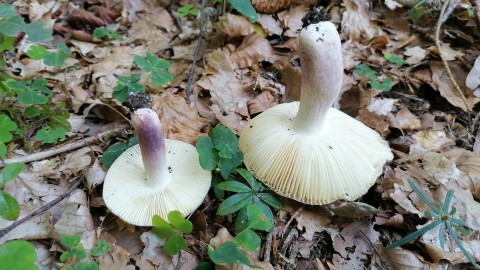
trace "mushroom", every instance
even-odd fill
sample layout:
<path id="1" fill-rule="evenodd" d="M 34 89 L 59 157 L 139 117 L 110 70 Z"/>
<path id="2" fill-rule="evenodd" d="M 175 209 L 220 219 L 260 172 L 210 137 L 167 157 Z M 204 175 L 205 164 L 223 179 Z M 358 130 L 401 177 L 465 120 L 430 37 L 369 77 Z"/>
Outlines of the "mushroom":
<path id="1" fill-rule="evenodd" d="M 381 173 L 384 164 L 393 157 L 388 145 L 381 136 L 357 120 L 338 110 L 331 107 L 339 95 L 343 77 L 343 67 L 340 36 L 332 22 L 322 21 L 304 27 L 299 33 L 299 45 L 302 76 L 301 97 L 299 102 L 285 103 L 270 108 L 249 121 L 242 130 L 239 141 L 240 149 L 244 152 L 244 164 L 256 177 L 280 195 L 308 204 L 316 205 L 330 203 L 339 199 L 354 200 L 366 193 Z"/>
<path id="2" fill-rule="evenodd" d="M 164 139 L 161 124 L 157 114 L 152 109 L 142 108 L 135 111 L 132 117 L 131 123 L 134 128 L 139 144 L 127 149 L 121 156 L 117 158 L 108 171 L 104 182 L 103 197 L 106 205 L 110 211 L 126 222 L 139 226 L 152 226 L 152 217 L 156 214 L 165 219 L 170 211 L 178 210 L 185 216 L 194 211 L 202 202 L 210 188 L 211 180 L 211 172 L 205 170 L 200 166 L 198 154 L 194 146 L 181 141 Z"/>

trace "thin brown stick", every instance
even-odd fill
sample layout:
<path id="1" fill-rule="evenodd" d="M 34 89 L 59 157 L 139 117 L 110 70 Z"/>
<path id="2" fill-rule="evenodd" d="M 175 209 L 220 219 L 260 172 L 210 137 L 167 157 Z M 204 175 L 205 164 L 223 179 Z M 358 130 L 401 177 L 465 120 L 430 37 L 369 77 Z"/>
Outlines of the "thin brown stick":
<path id="1" fill-rule="evenodd" d="M 38 215 L 43 213 L 64 199 L 76 189 L 80 184 L 82 182 L 82 178 L 79 178 L 67 191 L 55 199 L 44 205 L 40 208 L 34 211 L 21 219 L 16 221 L 9 226 L 5 228 L 0 231 L 0 238 L 1 238 L 21 224 L 30 219 Z"/>
<path id="2" fill-rule="evenodd" d="M 460 96 L 466 108 L 467 113 L 471 112 L 470 111 L 470 106 L 462 90 L 455 79 L 451 70 L 443 54 L 442 53 L 441 46 L 440 33 L 441 27 L 443 23 L 446 19 L 445 17 L 447 9 L 449 6 L 450 0 L 446 0 L 448 1 L 445 1 L 442 7 L 440 15 L 436 26 L 435 35 L 435 43 L 437 48 L 438 48 L 441 60 L 448 75 L 448 76 L 452 83 L 454 87 Z"/>
<path id="3" fill-rule="evenodd" d="M 122 125 L 112 130 L 109 130 L 93 136 L 76 141 L 70 142 L 55 148 L 49 149 L 45 151 L 39 152 L 24 156 L 16 157 L 4 160 L 0 164 L 0 168 L 6 165 L 19 162 L 26 163 L 45 159 L 66 152 L 74 150 L 79 148 L 102 140 L 108 136 L 116 136 L 128 128 L 126 125 Z"/>
<path id="4" fill-rule="evenodd" d="M 187 104 L 190 104 L 191 100 L 190 99 L 191 92 L 191 88 L 195 71 L 197 59 L 200 52 L 201 45 L 202 41 L 204 39 L 204 35 L 205 13 L 205 4 L 206 0 L 202 0 L 201 4 L 200 15 L 200 31 L 193 57 L 193 60 L 188 76 L 187 84 L 185 89 L 186 99 Z"/>

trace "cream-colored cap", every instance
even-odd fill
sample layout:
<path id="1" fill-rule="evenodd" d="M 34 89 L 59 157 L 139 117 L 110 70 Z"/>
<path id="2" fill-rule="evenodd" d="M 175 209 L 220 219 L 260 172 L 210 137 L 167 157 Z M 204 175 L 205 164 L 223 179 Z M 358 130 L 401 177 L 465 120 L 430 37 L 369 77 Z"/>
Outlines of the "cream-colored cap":
<path id="1" fill-rule="evenodd" d="M 299 107 L 299 101 L 275 106 L 264 112 L 248 122 L 241 133 L 239 144 L 244 154 L 244 162 L 249 170 L 260 180 L 280 195 L 308 204 L 317 205 L 330 203 L 339 199 L 354 200 L 366 193 L 379 176 L 386 161 L 393 158 L 392 154 L 388 145 L 377 133 L 355 119 L 333 108 L 329 109 L 321 132 L 306 134 L 293 132 L 292 124 Z"/>

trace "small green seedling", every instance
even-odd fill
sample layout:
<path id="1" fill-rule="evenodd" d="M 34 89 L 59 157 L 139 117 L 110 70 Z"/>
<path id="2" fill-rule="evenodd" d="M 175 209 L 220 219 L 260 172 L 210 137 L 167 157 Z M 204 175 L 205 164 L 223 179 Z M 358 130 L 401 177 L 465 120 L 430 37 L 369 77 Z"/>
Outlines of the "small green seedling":
<path id="1" fill-rule="evenodd" d="M 140 79 L 140 75 L 136 74 L 134 74 L 130 76 L 121 76 L 117 77 L 118 81 L 117 80 L 117 85 L 113 88 L 113 92 L 112 97 L 120 101 L 120 102 L 124 102 L 125 101 L 128 94 L 128 93 L 145 92 L 145 89 L 143 85 L 139 83 Z"/>
<path id="2" fill-rule="evenodd" d="M 189 15 L 197 16 L 199 12 L 199 10 L 195 8 L 192 7 L 192 5 L 186 5 L 181 7 L 176 11 L 178 12 L 177 15 L 179 17 L 185 17 Z"/>
<path id="3" fill-rule="evenodd" d="M 250 267 L 254 267 L 246 255 L 245 255 L 243 250 L 250 252 L 257 250 L 260 246 L 261 242 L 260 236 L 252 230 L 272 231 L 273 227 L 273 221 L 265 215 L 264 211 L 259 205 L 249 205 L 247 208 L 248 223 L 246 228 L 234 237 L 233 241 L 228 241 L 222 244 L 216 249 L 210 246 L 209 247 L 209 258 L 216 264 L 223 265 L 227 265 L 241 263 Z"/>
<path id="4" fill-rule="evenodd" d="M 370 84 L 372 88 L 385 92 L 387 92 L 391 90 L 393 84 L 392 80 L 388 78 L 384 78 L 382 81 L 378 81 L 378 79 L 374 71 L 364 64 L 361 64 L 355 67 L 355 74 L 362 76 L 368 75 L 370 80 Z"/>
<path id="5" fill-rule="evenodd" d="M 217 188 L 228 191 L 235 192 L 237 193 L 224 200 L 219 206 L 217 213 L 220 215 L 226 215 L 240 211 L 236 220 L 236 230 L 239 232 L 247 228 L 248 220 L 248 208 L 251 204 L 260 207 L 267 218 L 273 224 L 274 217 L 269 205 L 275 208 L 281 208 L 283 204 L 270 193 L 268 193 L 269 189 L 263 184 L 254 178 L 254 176 L 246 169 L 239 168 L 235 170 L 246 182 L 248 185 L 234 179 L 225 181 L 218 184 Z"/>
<path id="6" fill-rule="evenodd" d="M 167 70 L 171 66 L 170 62 L 164 59 L 161 59 L 154 55 L 148 52 L 145 58 L 138 55 L 134 56 L 134 61 L 140 68 L 144 73 L 150 73 L 149 80 L 156 85 L 162 86 L 170 82 L 174 78 L 172 74 Z"/>
<path id="7" fill-rule="evenodd" d="M 110 40 L 114 39 L 117 40 L 121 40 L 122 38 L 123 37 L 119 34 L 115 32 L 113 32 L 108 29 L 104 27 L 99 27 L 94 30 L 93 35 L 95 37 L 101 39 L 106 38 L 104 39 Z"/>
<path id="8" fill-rule="evenodd" d="M 18 217 L 20 212 L 20 208 L 18 203 L 16 199 L 8 193 L 2 190 L 0 190 L 0 216 L 5 219 L 11 221 L 16 220 Z M 25 163 L 13 163 L 5 166 L 0 172 L 0 188 L 5 184 L 10 181 L 15 179 L 25 167 Z"/>
<path id="9" fill-rule="evenodd" d="M 470 230 L 464 229 L 469 227 L 465 221 L 452 217 L 456 213 L 456 209 L 454 206 L 450 211 L 450 205 L 454 190 L 448 190 L 443 206 L 438 201 L 437 204 L 432 203 L 420 189 L 414 184 L 412 180 L 406 179 L 412 188 L 419 196 L 431 209 L 425 212 L 425 215 L 432 216 L 435 220 L 417 231 L 412 233 L 384 248 L 388 250 L 398 247 L 411 241 L 419 237 L 438 226 L 440 226 L 439 233 L 439 238 L 441 247 L 443 250 L 445 243 L 445 227 L 454 241 L 471 264 L 478 269 L 480 269 L 480 267 L 464 247 L 461 241 L 458 237 L 454 229 L 464 234 L 468 234 Z"/>
<path id="10" fill-rule="evenodd" d="M 7 148 L 6 143 L 10 142 L 13 138 L 13 136 L 12 132 L 16 130 L 17 130 L 17 123 L 11 120 L 11 119 L 8 115 L 4 114 L 0 114 L 0 126 L 2 127 L 0 130 L 0 158 L 5 158 L 7 153 Z"/>
<path id="11" fill-rule="evenodd" d="M 60 243 L 69 250 L 61 254 L 60 261 L 64 263 L 68 261 L 69 265 L 65 268 L 68 270 L 99 270 L 99 266 L 95 261 L 83 262 L 87 257 L 87 252 L 84 247 L 80 240 L 81 240 L 80 236 L 76 235 L 70 236 L 62 236 L 60 239 Z M 96 244 L 97 245 L 90 250 L 90 254 L 95 257 L 97 257 L 110 250 L 110 243 L 106 241 L 102 240 L 97 240 Z"/>
<path id="12" fill-rule="evenodd" d="M 14 240 L 4 244 L 0 246 L 0 260 L 1 264 L 0 267 L 1 269 L 16 270 L 36 270 L 40 269 L 35 265 L 36 254 L 35 247 L 30 243 L 24 240 Z"/>
<path id="13" fill-rule="evenodd" d="M 45 65 L 56 67 L 62 67 L 65 63 L 65 62 L 68 57 L 72 57 L 74 56 L 72 52 L 65 44 L 66 43 L 61 43 L 57 44 L 57 51 L 53 52 L 50 52 L 44 56 L 43 61 Z"/>
<path id="14" fill-rule="evenodd" d="M 222 125 L 219 125 L 212 129 L 209 136 L 203 136 L 198 139 L 196 143 L 196 147 L 199 157 L 200 164 L 204 170 L 214 171 L 219 166 L 221 175 L 225 180 L 230 175 L 231 171 L 241 165 L 243 161 L 243 153 L 238 148 L 238 139 L 234 133 L 229 129 Z"/>
<path id="15" fill-rule="evenodd" d="M 384 53 L 384 58 L 390 62 L 396 64 L 397 66 L 401 66 L 405 64 L 406 62 L 403 58 L 398 55 L 393 54 L 389 53 Z"/>
<path id="16" fill-rule="evenodd" d="M 187 241 L 183 238 L 183 234 L 187 234 L 191 233 L 193 229 L 193 225 L 190 221 L 185 219 L 183 215 L 178 211 L 173 211 L 168 214 L 168 222 L 159 216 L 155 214 L 152 220 L 153 227 L 152 231 L 161 239 L 166 239 L 163 249 L 165 253 L 171 256 L 175 255 L 182 250 L 188 247 Z"/>

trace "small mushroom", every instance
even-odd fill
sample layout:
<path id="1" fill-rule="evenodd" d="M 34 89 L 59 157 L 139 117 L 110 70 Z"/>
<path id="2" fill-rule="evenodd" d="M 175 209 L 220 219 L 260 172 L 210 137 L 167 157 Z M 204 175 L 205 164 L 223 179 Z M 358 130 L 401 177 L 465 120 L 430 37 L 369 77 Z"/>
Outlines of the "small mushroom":
<path id="1" fill-rule="evenodd" d="M 338 96 L 342 85 L 343 67 L 340 37 L 334 25 L 327 20 L 304 27 L 299 34 L 299 44 L 302 75 L 301 97 L 299 102 L 286 103 L 270 108 L 247 123 L 241 133 L 239 143 L 244 155 L 244 162 L 248 169 L 260 180 L 280 195 L 308 204 L 316 205 L 330 203 L 339 199 L 354 200 L 366 193 L 381 173 L 384 164 L 393 157 L 388 145 L 381 136 L 357 120 L 338 110 L 331 107 Z"/>
<path id="2" fill-rule="evenodd" d="M 194 146 L 181 141 L 164 139 L 161 124 L 157 114 L 151 109 L 143 108 L 135 111 L 132 117 L 131 123 L 135 130 L 139 144 L 127 149 L 121 156 L 117 158 L 108 171 L 104 182 L 103 197 L 106 204 L 110 211 L 128 223 L 140 226 L 152 226 L 152 217 L 156 214 L 165 219 L 170 211 L 178 210 L 185 216 L 194 211 L 203 201 L 210 187 L 211 181 L 211 172 L 205 170 L 200 166 L 198 154 Z"/>

